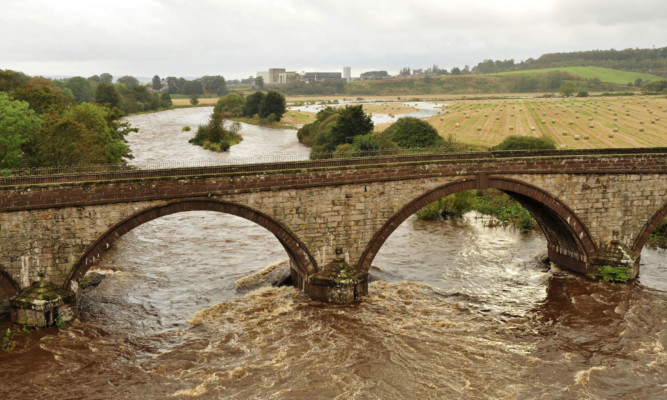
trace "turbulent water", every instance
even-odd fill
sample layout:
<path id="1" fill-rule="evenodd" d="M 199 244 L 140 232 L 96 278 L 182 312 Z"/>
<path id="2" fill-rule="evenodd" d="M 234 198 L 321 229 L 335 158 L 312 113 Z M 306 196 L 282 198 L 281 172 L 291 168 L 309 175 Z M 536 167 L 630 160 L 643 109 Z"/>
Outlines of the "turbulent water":
<path id="1" fill-rule="evenodd" d="M 542 235 L 490 227 L 474 212 L 457 221 L 424 222 L 411 217 L 394 232 L 374 261 L 369 297 L 356 305 L 334 306 L 315 302 L 291 287 L 265 287 L 249 292 L 236 292 L 235 281 L 288 257 L 271 233 L 241 218 L 208 212 L 188 212 L 160 218 L 141 226 L 124 236 L 102 257 L 95 271 L 106 276 L 100 285 L 83 291 L 80 318 L 70 329 L 45 329 L 29 335 L 17 333 L 15 349 L 0 355 L 0 398 L 107 399 L 111 398 L 352 399 L 664 399 L 667 395 L 667 354 L 664 347 L 667 330 L 667 259 L 665 250 L 643 251 L 640 279 L 628 285 L 596 282 L 542 265 L 535 257 L 547 247 Z M 196 108 L 130 117 L 131 122 L 142 129 L 129 139 L 138 163 L 177 159 L 225 157 L 186 143 L 192 132 L 181 132 L 182 126 L 203 123 L 211 109 Z M 296 142 L 294 131 L 273 130 L 243 125 L 244 142 L 232 148 L 231 156 L 309 152 Z"/>

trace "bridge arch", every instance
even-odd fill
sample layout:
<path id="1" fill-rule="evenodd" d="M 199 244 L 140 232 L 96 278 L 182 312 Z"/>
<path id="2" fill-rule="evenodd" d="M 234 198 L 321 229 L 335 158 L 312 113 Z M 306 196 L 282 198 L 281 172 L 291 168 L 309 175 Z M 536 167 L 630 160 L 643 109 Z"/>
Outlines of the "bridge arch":
<path id="1" fill-rule="evenodd" d="M 3 268 L 0 268 L 0 290 L 4 290 L 8 297 L 13 297 L 19 292 L 20 288 L 18 284 L 12 278 Z"/>
<path id="2" fill-rule="evenodd" d="M 588 273 L 590 266 L 589 260 L 597 255 L 598 249 L 589 231 L 570 208 L 554 196 L 536 186 L 518 180 L 500 177 L 489 177 L 485 179 L 469 179 L 453 182 L 436 188 L 427 192 L 416 198 L 406 205 L 387 221 L 375 234 L 360 258 L 358 268 L 368 271 L 373 260 L 384 243 L 393 232 L 409 217 L 424 206 L 445 196 L 467 190 L 492 188 L 504 192 L 512 197 L 524 206 L 537 221 L 545 235 L 551 260 L 568 268 L 583 273 Z"/>
<path id="3" fill-rule="evenodd" d="M 239 204 L 211 199 L 184 199 L 174 201 L 146 209 L 118 223 L 96 240 L 85 252 L 71 270 L 63 285 L 64 288 L 70 288 L 72 281 L 80 281 L 102 252 L 122 236 L 138 226 L 157 218 L 181 212 L 196 211 L 214 211 L 238 216 L 253 222 L 265 228 L 275 235 L 286 251 L 300 273 L 306 276 L 315 272 L 315 261 L 306 248 L 292 232 L 281 224 L 265 214 Z"/>
<path id="4" fill-rule="evenodd" d="M 647 242 L 650 236 L 655 230 L 663 219 L 667 218 L 667 203 L 665 203 L 644 226 L 639 234 L 635 240 L 633 245 L 632 250 L 638 253 L 642 250 L 644 246 Z"/>

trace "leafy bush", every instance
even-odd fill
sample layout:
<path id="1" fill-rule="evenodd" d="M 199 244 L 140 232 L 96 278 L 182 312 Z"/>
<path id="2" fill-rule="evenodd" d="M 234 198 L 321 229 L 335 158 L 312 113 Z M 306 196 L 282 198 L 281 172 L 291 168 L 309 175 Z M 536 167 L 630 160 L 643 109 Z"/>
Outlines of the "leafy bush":
<path id="1" fill-rule="evenodd" d="M 533 150 L 552 149 L 556 149 L 555 143 L 551 140 L 544 137 L 539 138 L 535 137 L 513 135 L 508 137 L 499 144 L 491 148 L 495 151 L 510 150 Z"/>
<path id="2" fill-rule="evenodd" d="M 411 117 L 404 117 L 395 122 L 382 133 L 382 136 L 394 142 L 401 148 L 412 148 L 435 147 L 444 145 L 444 140 L 438 133 L 436 129 L 427 122 L 417 118 Z"/>

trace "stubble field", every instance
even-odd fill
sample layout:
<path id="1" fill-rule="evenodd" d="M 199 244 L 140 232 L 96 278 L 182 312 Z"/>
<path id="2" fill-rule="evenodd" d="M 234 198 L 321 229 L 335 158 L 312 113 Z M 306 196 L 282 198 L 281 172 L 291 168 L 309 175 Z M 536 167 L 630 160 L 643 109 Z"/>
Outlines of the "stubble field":
<path id="1" fill-rule="evenodd" d="M 667 97 L 644 97 L 551 99 L 524 99 L 481 101 L 454 101 L 443 105 L 441 114 L 425 119 L 434 126 L 442 136 L 453 135 L 458 141 L 482 148 L 490 147 L 499 143 L 509 135 L 517 135 L 553 138 L 559 148 L 606 148 L 667 146 Z"/>

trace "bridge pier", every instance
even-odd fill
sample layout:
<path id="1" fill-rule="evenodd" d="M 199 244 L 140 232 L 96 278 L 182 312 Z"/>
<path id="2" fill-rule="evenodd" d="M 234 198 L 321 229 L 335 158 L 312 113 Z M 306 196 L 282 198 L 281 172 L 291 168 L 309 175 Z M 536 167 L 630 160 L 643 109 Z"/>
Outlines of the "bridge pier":
<path id="1" fill-rule="evenodd" d="M 368 295 L 368 273 L 357 269 L 351 266 L 345 259 L 342 249 L 336 249 L 335 259 L 324 267 L 321 271 L 307 276 L 303 275 L 296 269 L 292 267 L 292 279 L 294 286 L 306 293 L 311 299 L 336 304 L 346 304 L 358 301 L 364 296 Z"/>

